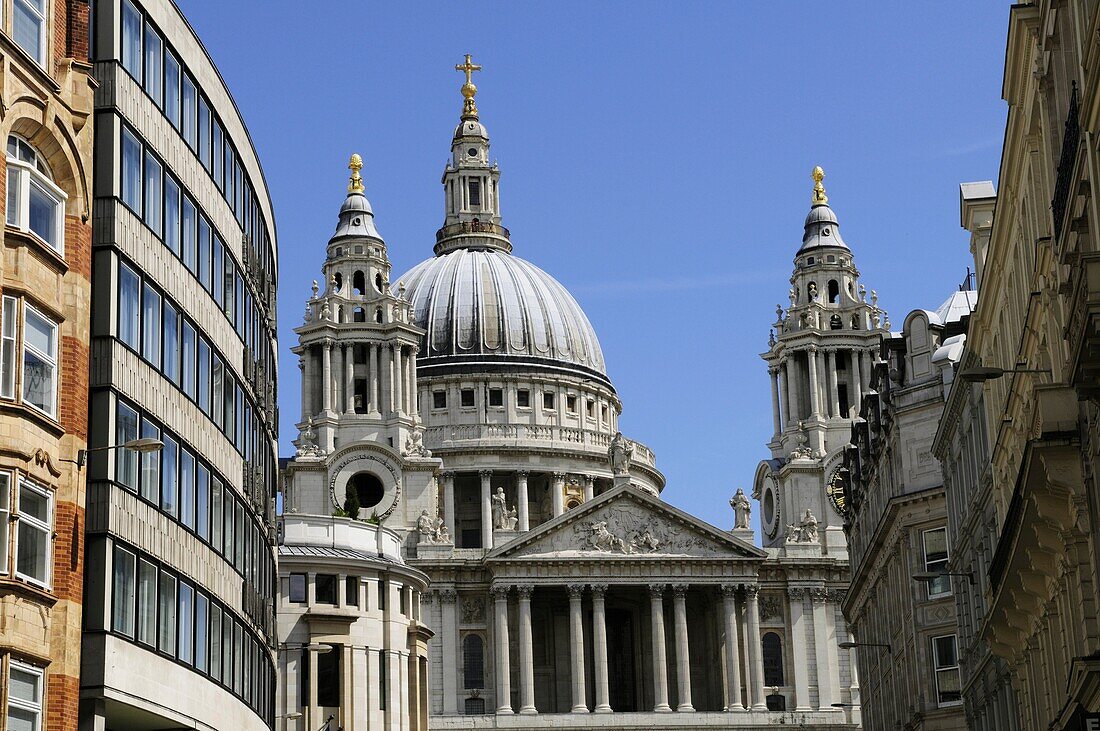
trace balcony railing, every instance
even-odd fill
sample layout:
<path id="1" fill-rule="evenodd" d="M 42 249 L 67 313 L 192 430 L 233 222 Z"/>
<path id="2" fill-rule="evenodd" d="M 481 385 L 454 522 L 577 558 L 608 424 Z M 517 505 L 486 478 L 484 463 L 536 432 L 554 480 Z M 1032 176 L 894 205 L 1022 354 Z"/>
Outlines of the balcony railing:
<path id="1" fill-rule="evenodd" d="M 593 451 L 606 451 L 613 437 L 608 433 L 585 429 L 554 425 L 516 424 L 471 424 L 428 427 L 424 431 L 423 439 L 425 446 L 431 449 L 472 445 L 484 442 L 498 444 L 502 442 L 512 445 L 533 447 L 555 445 L 580 448 Z M 633 461 L 655 468 L 655 455 L 649 448 L 639 442 L 631 441 L 634 446 Z"/>
<path id="2" fill-rule="evenodd" d="M 1077 157 L 1080 135 L 1077 84 L 1074 82 L 1072 88 L 1069 109 L 1067 114 L 1060 158 L 1057 169 L 1054 195 L 1051 202 L 1055 242 L 1060 242 L 1071 185 L 1073 169 Z"/>

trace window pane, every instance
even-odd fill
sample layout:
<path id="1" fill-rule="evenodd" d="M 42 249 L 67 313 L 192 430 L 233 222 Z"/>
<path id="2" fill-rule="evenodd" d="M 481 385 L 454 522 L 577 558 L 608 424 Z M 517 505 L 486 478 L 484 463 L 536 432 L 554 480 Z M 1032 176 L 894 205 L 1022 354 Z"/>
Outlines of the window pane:
<path id="1" fill-rule="evenodd" d="M 112 626 L 113 630 L 129 637 L 134 637 L 135 566 L 135 556 L 130 552 L 116 548 L 114 553 L 112 605 L 112 613 L 113 617 Z"/>
<path id="2" fill-rule="evenodd" d="M 195 496 L 195 530 L 202 539 L 209 540 L 209 505 L 210 471 L 201 463 L 197 463 L 197 478 Z"/>
<path id="3" fill-rule="evenodd" d="M 222 628 L 222 654 L 223 658 L 222 671 L 223 682 L 227 687 L 231 685 L 232 677 L 233 641 L 232 637 L 233 629 L 233 622 L 227 610 L 223 615 Z"/>
<path id="4" fill-rule="evenodd" d="M 15 699 L 30 704 L 37 705 L 41 703 L 41 692 L 42 676 L 37 673 L 29 672 L 13 666 L 10 669 L 8 689 L 9 698 Z"/>
<path id="5" fill-rule="evenodd" d="M 164 106 L 165 114 L 176 128 L 180 130 L 180 64 L 170 50 L 165 49 L 164 62 Z"/>
<path id="6" fill-rule="evenodd" d="M 139 453 L 139 459 L 141 467 L 141 495 L 155 504 L 161 488 L 161 462 L 163 457 L 165 464 L 165 473 L 174 472 L 175 444 L 166 438 L 164 442 L 165 446 L 163 450 Z M 160 431 L 156 426 L 147 420 L 143 420 L 141 424 L 141 438 L 160 438 Z"/>
<path id="7" fill-rule="evenodd" d="M 198 403 L 200 407 L 206 414 L 210 415 L 210 351 L 209 346 L 204 338 L 198 337 L 198 344 L 197 384 L 198 396 Z"/>
<path id="8" fill-rule="evenodd" d="M 27 173 L 20 168 L 9 166 L 7 176 L 7 201 L 6 222 L 11 225 L 19 226 L 19 201 L 22 176 Z"/>
<path id="9" fill-rule="evenodd" d="M 161 485 L 159 498 L 162 508 L 171 515 L 175 515 L 175 507 L 177 500 L 180 465 L 178 459 L 180 451 L 178 443 L 166 434 L 162 440 L 164 444 L 161 454 L 163 461 L 163 477 Z M 158 497 L 157 493 L 153 492 L 147 498 L 156 505 Z M 170 510 L 166 506 L 172 506 Z"/>
<path id="10" fill-rule="evenodd" d="M 193 453 L 182 448 L 180 460 L 180 488 L 178 508 L 180 521 L 188 527 L 194 529 L 194 505 L 195 459 Z M 172 514 L 176 515 L 176 506 L 173 506 Z"/>
<path id="11" fill-rule="evenodd" d="M 119 264 L 119 339 L 135 350 L 139 349 L 140 341 L 140 311 L 139 307 L 140 293 L 140 281 L 137 275 L 127 265 Z"/>
<path id="12" fill-rule="evenodd" d="M 16 363 L 16 338 L 17 300 L 12 297 L 3 297 L 2 302 L 3 311 L 0 326 L 0 396 L 7 398 L 14 398 L 14 390 Z"/>
<path id="13" fill-rule="evenodd" d="M 213 248 L 212 257 L 213 265 L 212 292 L 216 301 L 219 306 L 223 306 L 224 298 L 224 293 L 223 289 L 224 285 L 223 277 L 224 265 L 224 248 L 220 237 L 213 235 Z"/>
<path id="14" fill-rule="evenodd" d="M 170 175 L 166 175 L 164 179 L 164 199 L 165 217 L 164 242 L 173 253 L 180 256 L 180 190 L 178 185 Z"/>
<path id="15" fill-rule="evenodd" d="M 159 640 L 158 645 L 160 650 L 174 656 L 176 652 L 176 578 L 161 572 L 159 579 L 159 595 L 158 599 L 159 613 Z"/>
<path id="16" fill-rule="evenodd" d="M 161 306 L 161 296 L 147 284 L 144 285 L 142 298 L 143 310 L 143 327 L 142 354 L 145 360 L 156 368 L 160 368 L 160 357 L 161 335 L 160 328 Z"/>
<path id="17" fill-rule="evenodd" d="M 210 223 L 202 216 L 198 216 L 198 276 L 203 285 L 208 291 L 212 291 L 211 274 L 211 254 L 210 250 L 211 238 Z"/>
<path id="18" fill-rule="evenodd" d="M 193 274 L 197 272 L 196 233 L 197 217 L 197 211 L 190 198 L 184 196 L 181 208 L 181 222 L 182 232 L 181 236 L 183 249 L 182 257 L 185 265 Z"/>
<path id="19" fill-rule="evenodd" d="M 28 228 L 55 249 L 60 251 L 62 242 L 59 218 L 61 203 L 58 198 L 35 180 L 32 176 L 29 188 L 28 215 Z"/>
<path id="20" fill-rule="evenodd" d="M 192 586 L 181 582 L 179 586 L 178 642 L 178 656 L 181 661 L 189 663 L 193 660 L 193 591 Z"/>
<path id="21" fill-rule="evenodd" d="M 129 0 L 123 0 L 122 7 L 122 65 L 132 76 L 140 82 L 142 75 L 142 22 L 140 14 Z"/>
<path id="22" fill-rule="evenodd" d="M 131 209 L 140 214 L 141 210 L 142 162 L 142 146 L 136 137 L 127 128 L 122 129 L 122 179 L 121 183 L 123 200 Z"/>
<path id="23" fill-rule="evenodd" d="M 206 672 L 207 666 L 208 608 L 208 599 L 204 594 L 197 593 L 195 599 L 195 648 L 194 652 L 195 666 L 200 670 Z"/>
<path id="24" fill-rule="evenodd" d="M 212 172 L 214 180 L 218 187 L 224 190 L 224 172 L 223 165 L 224 161 L 223 152 L 224 143 L 222 127 L 215 118 L 212 122 L 212 139 L 213 151 L 212 160 L 213 170 Z"/>
<path id="25" fill-rule="evenodd" d="M 223 418 L 224 386 L 224 369 L 223 364 L 220 358 L 216 356 L 212 356 L 212 366 L 211 370 L 212 382 L 212 394 L 211 399 L 214 423 L 222 428 L 224 422 Z"/>
<path id="26" fill-rule="evenodd" d="M 151 26 L 145 25 L 145 68 L 144 87 L 149 95 L 159 107 L 163 102 L 162 75 L 161 66 L 163 59 L 163 46 L 161 38 Z"/>
<path id="27" fill-rule="evenodd" d="M 44 62 L 44 47 L 43 32 L 45 8 L 42 0 L 13 0 L 13 13 L 12 28 L 14 39 L 24 50 L 40 63 Z"/>
<path id="28" fill-rule="evenodd" d="M 212 677 L 218 680 L 221 676 L 222 649 L 221 632 L 222 613 L 220 608 L 211 604 L 210 611 L 209 637 L 210 645 L 210 661 L 209 670 Z"/>
<path id="29" fill-rule="evenodd" d="M 57 325 L 29 306 L 25 310 L 23 368 L 23 400 L 47 413 L 53 415 L 55 408 L 56 380 L 56 347 Z"/>
<path id="30" fill-rule="evenodd" d="M 305 574 L 295 574 L 293 573 L 289 575 L 289 602 L 307 602 L 307 578 Z"/>
<path id="31" fill-rule="evenodd" d="M 49 531 L 28 521 L 20 521 L 17 539 L 17 572 L 38 582 L 46 583 L 48 579 L 49 543 Z"/>
<path id="32" fill-rule="evenodd" d="M 139 641 L 155 647 L 156 643 L 157 579 L 157 570 L 155 566 L 144 560 L 140 560 L 138 570 L 138 598 L 137 637 Z"/>
<path id="33" fill-rule="evenodd" d="M 209 171 L 211 168 L 211 117 L 209 107 L 205 99 L 200 96 L 198 99 L 198 155 L 204 166 Z"/>
<path id="34" fill-rule="evenodd" d="M 181 382 L 184 392 L 193 399 L 196 398 L 196 334 L 192 326 L 185 320 L 182 327 L 181 348 Z"/>
<path id="35" fill-rule="evenodd" d="M 162 168 L 159 162 L 150 154 L 146 153 L 145 160 L 144 183 L 145 194 L 144 203 L 144 220 L 155 233 L 161 235 L 162 211 L 163 202 L 161 197 L 162 175 Z"/>
<path id="36" fill-rule="evenodd" d="M 197 147 L 196 132 L 196 118 L 197 96 L 196 87 L 188 76 L 184 74 L 182 80 L 182 118 L 181 125 L 183 136 L 193 151 Z"/>
<path id="37" fill-rule="evenodd" d="M 163 307 L 163 374 L 179 386 L 179 364 L 180 354 L 179 331 L 179 314 L 173 305 L 165 301 Z"/>
<path id="38" fill-rule="evenodd" d="M 116 467 L 116 481 L 136 492 L 138 487 L 138 453 L 128 449 L 114 449 Z M 138 437 L 138 413 L 121 401 L 117 403 L 115 444 L 120 445 Z"/>

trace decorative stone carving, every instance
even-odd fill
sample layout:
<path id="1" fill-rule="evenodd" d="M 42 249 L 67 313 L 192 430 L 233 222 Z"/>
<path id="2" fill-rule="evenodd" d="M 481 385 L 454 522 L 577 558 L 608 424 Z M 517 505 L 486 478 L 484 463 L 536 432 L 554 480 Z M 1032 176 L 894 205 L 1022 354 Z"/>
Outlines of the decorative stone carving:
<path id="1" fill-rule="evenodd" d="M 478 624 L 485 622 L 485 604 L 482 597 L 463 596 L 461 603 L 461 622 L 468 624 Z"/>
<path id="2" fill-rule="evenodd" d="M 686 596 L 689 586 L 685 584 L 673 584 L 672 588 L 674 595 L 681 597 Z"/>
<path id="3" fill-rule="evenodd" d="M 828 590 L 822 587 L 817 588 L 811 588 L 809 591 L 811 601 L 815 603 L 824 603 L 828 601 L 829 595 Z"/>
<path id="4" fill-rule="evenodd" d="M 515 587 L 519 598 L 529 600 L 533 594 L 534 586 L 527 584 L 522 584 Z"/>
<path id="5" fill-rule="evenodd" d="M 432 456 L 431 452 L 423 445 L 422 436 L 422 431 L 418 428 L 414 428 L 407 435 L 402 455 L 406 457 L 422 457 L 426 458 Z"/>
<path id="6" fill-rule="evenodd" d="M 648 591 L 652 600 L 655 601 L 659 601 L 663 599 L 663 595 L 667 587 L 663 584 L 652 584 L 648 586 Z"/>
<path id="7" fill-rule="evenodd" d="M 745 586 L 745 594 L 748 599 L 754 598 L 758 595 L 760 590 L 758 585 L 754 584 L 749 584 Z"/>
<path id="8" fill-rule="evenodd" d="M 628 475 L 634 447 L 632 443 L 621 434 L 621 432 L 616 432 L 609 446 L 608 451 L 609 460 L 613 475 L 617 476 Z"/>
<path id="9" fill-rule="evenodd" d="M 435 521 L 433 538 L 435 543 L 444 544 L 451 544 L 453 541 L 448 529 L 442 517 L 437 517 Z"/>
<path id="10" fill-rule="evenodd" d="M 724 584 L 719 587 L 721 592 L 724 597 L 736 597 L 739 589 L 739 585 L 728 584 Z"/>
<path id="11" fill-rule="evenodd" d="M 325 321 L 331 321 L 331 312 L 329 304 L 327 301 L 323 302 L 320 314 L 320 320 Z M 327 342 L 325 347 L 331 347 Z"/>
<path id="12" fill-rule="evenodd" d="M 506 504 L 506 497 L 502 487 L 498 487 L 495 494 L 491 495 L 492 515 L 492 520 L 493 528 L 500 530 L 507 529 L 507 521 L 509 513 Z"/>
<path id="13" fill-rule="evenodd" d="M 787 461 L 799 460 L 809 460 L 813 459 L 813 453 L 808 443 L 809 441 L 804 422 L 799 420 L 798 425 L 798 432 L 796 436 L 798 444 L 791 452 Z"/>
<path id="14" fill-rule="evenodd" d="M 598 597 L 602 598 L 606 593 L 608 586 L 607 584 L 590 584 L 590 590 L 594 597 Z"/>
<path id="15" fill-rule="evenodd" d="M 313 426 L 312 417 L 307 417 L 306 423 L 304 427 L 300 432 L 297 442 L 297 457 L 319 457 L 323 456 L 324 452 L 316 443 L 316 436 Z"/>
<path id="16" fill-rule="evenodd" d="M 457 592 L 453 589 L 440 589 L 438 593 L 441 603 L 447 603 L 454 604 L 457 600 Z"/>
<path id="17" fill-rule="evenodd" d="M 780 598 L 776 596 L 769 595 L 765 596 L 761 596 L 759 602 L 759 614 L 761 622 L 774 618 L 782 618 L 782 612 Z"/>
<path id="18" fill-rule="evenodd" d="M 437 517 L 433 520 L 426 508 L 421 513 L 417 520 L 417 530 L 420 542 L 430 544 L 447 544 L 451 543 L 451 538 L 448 530 L 441 517 Z"/>
<path id="19" fill-rule="evenodd" d="M 735 494 L 729 502 L 735 513 L 735 529 L 750 529 L 751 504 L 742 488 L 738 488 Z"/>
<path id="20" fill-rule="evenodd" d="M 805 512 L 801 520 L 796 524 L 792 523 L 787 525 L 786 543 L 813 543 L 818 541 L 818 521 L 813 515 L 810 509 L 806 508 Z"/>
<path id="21" fill-rule="evenodd" d="M 570 598 L 578 598 L 582 596 L 584 592 L 585 588 L 585 584 L 570 584 L 566 587 Z"/>
<path id="22" fill-rule="evenodd" d="M 802 587 L 788 587 L 788 597 L 794 601 L 802 601 L 805 597 L 806 589 Z"/>
<path id="23" fill-rule="evenodd" d="M 507 601 L 510 589 L 510 587 L 505 585 L 493 585 L 490 589 L 490 593 L 495 601 Z"/>
<path id="24" fill-rule="evenodd" d="M 589 534 L 586 539 L 585 549 L 606 552 L 621 552 L 625 554 L 633 554 L 642 552 L 652 553 L 660 549 L 660 540 L 656 538 L 648 527 L 644 527 L 639 530 L 633 532 L 625 539 L 609 531 L 607 521 L 595 521 L 585 524 Z"/>

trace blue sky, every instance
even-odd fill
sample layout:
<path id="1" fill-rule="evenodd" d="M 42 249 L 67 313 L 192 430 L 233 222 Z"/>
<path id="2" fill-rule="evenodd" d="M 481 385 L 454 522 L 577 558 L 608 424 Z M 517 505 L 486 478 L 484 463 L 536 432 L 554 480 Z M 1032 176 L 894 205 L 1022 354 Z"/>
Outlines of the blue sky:
<path id="1" fill-rule="evenodd" d="M 990 0 L 963 3 L 803 2 L 310 3 L 306 14 L 302 2 L 178 0 L 234 94 L 262 160 L 274 203 L 279 234 L 282 450 L 288 454 L 298 407 L 298 367 L 288 349 L 344 196 L 349 153 L 362 154 L 366 187 L 397 276 L 430 254 L 444 212 L 440 178 L 461 107 L 459 63 L 466 52 L 485 68 L 476 77 L 479 108 L 502 171 L 501 204 L 516 253 L 557 277 L 579 300 L 599 334 L 610 376 L 624 403 L 622 431 L 654 449 L 668 481 L 666 500 L 724 528 L 733 522 L 727 499 L 739 485 L 748 489 L 771 433 L 770 390 L 761 354 L 788 282 L 809 204 L 812 166 L 823 165 L 827 192 L 868 289 L 875 289 L 895 325 L 913 308 L 935 308 L 963 281 L 969 261 L 966 233 L 959 228 L 958 183 L 996 178 L 1006 111 L 1000 92 L 1009 3 Z"/>

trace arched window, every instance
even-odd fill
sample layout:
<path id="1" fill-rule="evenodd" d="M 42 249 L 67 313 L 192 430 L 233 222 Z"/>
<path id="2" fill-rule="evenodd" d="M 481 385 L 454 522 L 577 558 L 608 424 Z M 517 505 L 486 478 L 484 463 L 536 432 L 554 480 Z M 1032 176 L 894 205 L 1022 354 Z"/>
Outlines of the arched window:
<path id="1" fill-rule="evenodd" d="M 851 321 L 851 329 L 856 330 L 860 329 L 859 324 L 859 319 L 860 319 L 858 315 L 853 315 Z"/>
<path id="2" fill-rule="evenodd" d="M 363 271 L 355 271 L 353 277 L 353 293 L 358 296 L 365 294 L 365 277 Z"/>
<path id="3" fill-rule="evenodd" d="M 842 320 L 840 315 L 835 314 L 830 317 L 830 329 L 834 330 L 838 330 L 842 329 Z"/>
<path id="4" fill-rule="evenodd" d="M 334 289 L 337 293 L 341 290 L 343 282 L 342 275 L 340 272 L 336 272 L 333 276 Z"/>
<path id="5" fill-rule="evenodd" d="M 375 322 L 381 324 L 383 321 L 383 312 L 381 308 L 377 308 L 375 314 Z"/>
<path id="6" fill-rule="evenodd" d="M 767 632 L 762 639 L 762 655 L 764 675 L 764 685 L 768 687 L 785 685 L 784 677 L 782 638 L 775 632 Z"/>
<path id="7" fill-rule="evenodd" d="M 828 301 L 831 305 L 837 303 L 839 298 L 839 283 L 835 280 L 829 280 L 828 285 Z"/>
<path id="8" fill-rule="evenodd" d="M 64 241 L 64 203 L 67 196 L 53 181 L 53 177 L 43 157 L 25 140 L 15 135 L 9 135 L 7 142 L 7 224 L 33 234 L 59 253 L 63 255 Z"/>
<path id="9" fill-rule="evenodd" d="M 465 689 L 484 689 L 484 642 L 480 635 L 470 634 L 463 639 L 463 653 L 464 685 Z"/>
<path id="10" fill-rule="evenodd" d="M 361 307 L 355 307 L 353 313 L 353 322 L 365 322 L 365 310 Z"/>
<path id="11" fill-rule="evenodd" d="M 383 291 L 383 282 L 382 277 L 380 272 L 376 274 L 374 280 L 376 290 L 380 293 Z"/>

